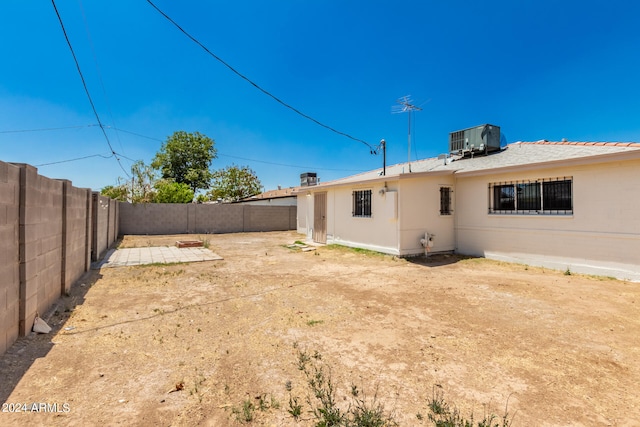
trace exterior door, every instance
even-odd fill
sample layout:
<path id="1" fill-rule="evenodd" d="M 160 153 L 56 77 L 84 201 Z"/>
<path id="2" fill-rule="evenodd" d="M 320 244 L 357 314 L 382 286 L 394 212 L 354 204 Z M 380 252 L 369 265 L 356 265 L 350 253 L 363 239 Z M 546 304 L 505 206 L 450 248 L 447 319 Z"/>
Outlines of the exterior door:
<path id="1" fill-rule="evenodd" d="M 314 193 L 314 218 L 313 237 L 313 241 L 319 243 L 326 244 L 326 230 L 327 224 L 326 220 L 327 208 L 327 192 Z"/>

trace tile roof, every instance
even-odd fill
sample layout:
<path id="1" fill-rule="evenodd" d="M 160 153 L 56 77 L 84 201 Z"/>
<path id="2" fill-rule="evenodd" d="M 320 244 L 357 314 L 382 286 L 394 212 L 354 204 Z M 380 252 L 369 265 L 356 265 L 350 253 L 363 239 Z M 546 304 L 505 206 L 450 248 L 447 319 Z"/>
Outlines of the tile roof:
<path id="1" fill-rule="evenodd" d="M 499 151 L 491 154 L 464 158 L 457 156 L 452 156 L 448 160 L 433 158 L 411 161 L 411 173 L 454 173 L 458 174 L 477 173 L 487 173 L 494 170 L 513 167 L 541 166 L 552 163 L 564 163 L 595 160 L 613 155 L 629 153 L 636 158 L 640 158 L 640 143 L 630 142 L 574 142 L 564 141 L 554 142 L 543 140 L 539 141 L 511 143 Z M 382 168 L 320 184 L 316 188 L 375 180 L 382 180 Z M 397 178 L 401 176 L 409 176 L 409 163 L 386 166 L 386 179 Z"/>

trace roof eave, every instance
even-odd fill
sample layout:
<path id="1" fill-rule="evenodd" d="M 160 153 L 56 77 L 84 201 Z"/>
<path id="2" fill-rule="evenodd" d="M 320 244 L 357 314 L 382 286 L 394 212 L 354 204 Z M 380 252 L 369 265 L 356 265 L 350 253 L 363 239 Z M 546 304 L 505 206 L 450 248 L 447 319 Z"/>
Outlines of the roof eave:
<path id="1" fill-rule="evenodd" d="M 449 175 L 454 173 L 454 170 L 439 170 L 437 171 L 432 171 L 416 172 L 387 175 L 383 175 L 373 178 L 349 181 L 344 181 L 330 182 L 319 184 L 314 186 L 302 187 L 297 190 L 295 194 L 300 195 L 315 191 L 322 191 L 326 189 L 348 186 L 356 186 L 368 184 L 373 184 L 381 182 L 400 180 L 430 176 L 434 176 Z"/>
<path id="2" fill-rule="evenodd" d="M 468 177 L 510 172 L 515 171 L 525 171 L 545 169 L 562 166 L 579 166 L 592 164 L 640 159 L 640 150 L 620 152 L 588 156 L 569 159 L 564 159 L 524 164 L 490 168 L 479 170 L 464 171 L 464 168 L 455 172 L 456 176 Z"/>

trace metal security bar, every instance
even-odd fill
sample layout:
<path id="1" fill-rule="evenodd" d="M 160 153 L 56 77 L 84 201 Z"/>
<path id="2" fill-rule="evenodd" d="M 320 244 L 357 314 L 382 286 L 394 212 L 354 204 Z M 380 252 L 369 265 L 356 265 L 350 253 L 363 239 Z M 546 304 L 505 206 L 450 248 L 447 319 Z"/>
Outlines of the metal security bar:
<path id="1" fill-rule="evenodd" d="M 440 215 L 451 215 L 452 212 L 451 207 L 451 187 L 440 187 Z"/>
<path id="2" fill-rule="evenodd" d="M 354 217 L 371 217 L 372 191 L 370 190 L 358 190 L 352 192 L 353 198 L 353 211 L 352 213 Z"/>
<path id="3" fill-rule="evenodd" d="M 539 214 L 560 215 L 573 214 L 572 191 L 572 177 L 557 178 L 491 183 L 489 185 L 489 214 Z"/>

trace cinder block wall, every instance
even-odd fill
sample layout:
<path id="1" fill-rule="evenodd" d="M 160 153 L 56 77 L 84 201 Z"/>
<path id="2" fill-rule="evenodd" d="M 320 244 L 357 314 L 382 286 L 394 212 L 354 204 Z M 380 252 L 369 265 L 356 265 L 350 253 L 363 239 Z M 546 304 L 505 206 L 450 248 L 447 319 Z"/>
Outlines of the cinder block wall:
<path id="1" fill-rule="evenodd" d="M 175 204 L 142 204 L 120 203 L 120 229 L 122 234 L 138 234 L 143 235 L 147 234 L 151 235 L 160 234 L 180 234 L 188 232 L 188 217 L 187 210 L 189 205 Z"/>
<path id="2" fill-rule="evenodd" d="M 20 334 L 25 335 L 30 331 L 37 312 L 45 313 L 49 306 L 60 297 L 62 278 L 62 231 L 63 183 L 38 175 L 36 167 L 21 164 L 20 183 L 20 282 Z"/>
<path id="3" fill-rule="evenodd" d="M 250 205 L 244 205 L 244 215 L 245 231 L 281 231 L 290 230 L 290 206 L 272 206 Z"/>
<path id="4" fill-rule="evenodd" d="M 20 221 L 19 212 L 20 190 L 20 168 L 0 161 L 0 354 L 4 353 L 9 346 L 17 339 L 19 332 L 19 298 L 20 288 L 19 265 L 19 233 Z"/>
<path id="5" fill-rule="evenodd" d="M 194 226 L 195 233 L 226 233 L 241 232 L 245 231 L 244 224 L 244 205 L 236 204 L 206 204 L 202 205 L 191 205 L 195 208 L 196 216 L 196 220 Z"/>
<path id="6" fill-rule="evenodd" d="M 118 236 L 119 210 L 118 204 L 89 190 L 73 187 L 70 181 L 52 179 L 39 175 L 35 167 L 24 164 L 12 164 L 0 162 L 0 355 L 16 341 L 18 336 L 30 333 L 36 314 L 44 315 L 62 294 L 70 290 L 73 283 L 90 268 L 92 248 L 99 248 L 102 255 Z M 93 215 L 93 198 L 101 206 L 107 206 Z M 101 227 L 94 232 L 94 223 Z M 100 242 L 94 241 L 94 235 Z"/>
<path id="7" fill-rule="evenodd" d="M 296 206 L 266 206 L 235 204 L 140 204 L 120 203 L 120 230 L 122 234 L 147 234 L 151 235 L 164 234 L 186 234 L 203 233 L 207 234 L 258 231 L 280 231 L 296 229 Z"/>
<path id="8" fill-rule="evenodd" d="M 70 181 L 63 181 L 63 190 L 64 194 L 63 207 L 63 241 L 62 293 L 70 292 L 71 286 L 90 266 L 91 222 L 92 190 L 73 187 Z"/>
<path id="9" fill-rule="evenodd" d="M 119 209 L 115 206 L 119 203 L 107 197 L 103 196 L 94 191 L 92 200 L 93 232 L 91 251 L 91 257 L 92 261 L 96 261 L 102 258 L 111 244 L 117 239 L 118 227 L 118 215 Z"/>

